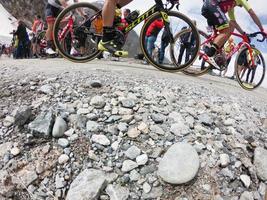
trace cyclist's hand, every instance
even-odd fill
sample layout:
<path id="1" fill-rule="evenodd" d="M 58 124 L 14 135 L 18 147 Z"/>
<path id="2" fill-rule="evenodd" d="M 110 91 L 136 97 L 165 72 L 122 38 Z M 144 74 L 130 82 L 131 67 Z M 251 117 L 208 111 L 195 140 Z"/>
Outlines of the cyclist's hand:
<path id="1" fill-rule="evenodd" d="M 264 30 L 260 31 L 263 33 L 264 37 L 266 37 L 267 39 L 267 30 L 262 29 Z"/>
<path id="2" fill-rule="evenodd" d="M 243 38 L 244 36 L 248 41 L 249 44 L 251 41 L 250 37 L 249 39 L 249 33 L 248 35 L 245 31 L 243 34 Z"/>

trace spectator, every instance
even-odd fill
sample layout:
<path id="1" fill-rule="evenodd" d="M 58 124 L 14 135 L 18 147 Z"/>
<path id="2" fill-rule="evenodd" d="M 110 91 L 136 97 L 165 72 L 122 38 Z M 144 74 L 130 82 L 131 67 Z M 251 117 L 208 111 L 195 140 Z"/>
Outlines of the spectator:
<path id="1" fill-rule="evenodd" d="M 161 45 L 159 55 L 159 64 L 162 64 L 164 60 L 165 54 L 165 48 L 169 45 L 170 41 L 170 39 L 167 32 L 166 28 L 165 27 L 161 38 Z"/>
<path id="2" fill-rule="evenodd" d="M 181 64 L 184 53 L 185 52 L 186 54 L 185 59 L 185 63 L 189 61 L 191 54 L 192 56 L 192 52 L 194 49 L 195 43 L 196 41 L 192 34 L 191 30 L 190 32 L 186 32 L 185 34 L 181 36 L 181 45 L 178 59 L 178 63 Z M 186 30 L 187 28 L 188 27 L 183 27 L 182 30 Z M 194 21 L 195 26 L 196 25 L 196 21 Z"/>
<path id="3" fill-rule="evenodd" d="M 27 50 L 27 45 L 29 45 L 29 39 L 25 24 L 24 23 L 23 21 L 19 20 L 18 24 L 18 28 L 17 29 L 14 33 L 14 35 L 16 35 L 18 39 L 18 45 L 16 54 L 15 58 L 24 58 Z"/>
<path id="4" fill-rule="evenodd" d="M 164 24 L 162 19 L 157 19 L 153 22 L 152 22 L 148 28 L 147 32 L 146 33 L 146 47 L 148 52 L 151 57 L 152 55 L 152 53 L 155 48 L 155 43 L 157 39 L 158 34 L 162 28 L 163 28 Z"/>
<path id="5" fill-rule="evenodd" d="M 123 10 L 123 18 L 124 20 L 128 17 L 131 12 L 131 10 L 126 8 L 126 9 Z"/>

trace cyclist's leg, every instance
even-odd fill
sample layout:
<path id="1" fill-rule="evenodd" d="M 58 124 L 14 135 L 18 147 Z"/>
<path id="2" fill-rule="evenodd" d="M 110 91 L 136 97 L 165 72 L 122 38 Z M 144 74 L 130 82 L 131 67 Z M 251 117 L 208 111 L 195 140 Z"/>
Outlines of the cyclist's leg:
<path id="1" fill-rule="evenodd" d="M 220 34 L 215 38 L 211 47 L 209 48 L 205 48 L 205 51 L 208 56 L 214 56 L 217 50 L 223 46 L 230 36 L 232 30 L 232 26 L 230 27 L 228 20 L 226 16 L 222 11 L 218 5 L 218 4 L 217 0 L 206 0 L 203 5 L 202 10 L 202 15 L 218 30 L 219 30 Z"/>
<path id="2" fill-rule="evenodd" d="M 105 0 L 104 6 L 102 11 L 103 21 L 103 37 L 101 41 L 99 43 L 99 47 L 98 45 L 99 50 L 106 50 L 111 52 L 112 53 L 116 54 L 116 51 L 120 51 L 120 47 L 116 44 L 116 41 L 114 41 L 115 31 L 116 31 L 113 26 L 114 19 L 116 6 L 118 3 L 120 7 L 125 5 L 132 1 L 130 0 Z"/>
<path id="3" fill-rule="evenodd" d="M 60 12 L 61 11 L 57 8 L 56 8 L 49 4 L 47 4 L 45 14 L 46 14 L 47 28 L 46 34 L 47 46 L 47 53 L 52 54 L 56 53 L 53 50 L 53 27 L 55 22 L 55 18 L 57 17 Z"/>

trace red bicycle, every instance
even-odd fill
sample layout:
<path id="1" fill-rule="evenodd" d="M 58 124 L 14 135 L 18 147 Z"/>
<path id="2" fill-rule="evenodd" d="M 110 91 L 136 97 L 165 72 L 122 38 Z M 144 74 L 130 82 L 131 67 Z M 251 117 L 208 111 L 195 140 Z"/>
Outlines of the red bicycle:
<path id="1" fill-rule="evenodd" d="M 251 40 L 259 35 L 263 37 L 262 39 L 257 39 L 258 42 L 262 42 L 266 39 L 262 32 L 256 32 L 251 34 L 243 35 L 236 33 L 232 33 L 231 35 L 239 38 L 242 40 L 227 54 L 223 48 L 219 50 L 221 51 L 211 58 L 207 56 L 204 52 L 204 48 L 208 45 L 217 37 L 218 33 L 219 32 L 215 31 L 210 35 L 209 35 L 202 31 L 199 31 L 201 40 L 201 45 L 198 57 L 194 63 L 188 68 L 182 71 L 186 74 L 192 76 L 199 76 L 207 73 L 213 70 L 217 70 L 221 72 L 225 70 L 228 66 L 230 60 L 236 52 L 237 54 L 235 62 L 234 71 L 237 80 L 241 87 L 247 90 L 252 90 L 260 86 L 265 76 L 265 63 L 264 58 L 260 50 L 258 50 L 252 43 L 251 45 Z M 175 36 L 175 40 L 181 40 L 184 35 L 188 34 L 188 30 L 184 30 Z"/>

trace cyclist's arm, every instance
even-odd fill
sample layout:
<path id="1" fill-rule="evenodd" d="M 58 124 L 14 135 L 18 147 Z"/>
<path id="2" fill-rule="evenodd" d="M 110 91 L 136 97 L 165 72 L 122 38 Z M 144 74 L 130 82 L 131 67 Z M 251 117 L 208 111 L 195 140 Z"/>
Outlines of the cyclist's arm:
<path id="1" fill-rule="evenodd" d="M 246 0 L 236 0 L 238 4 L 244 7 L 247 11 L 253 20 L 256 25 L 258 26 L 261 31 L 264 31 L 264 29 L 261 22 L 260 21 L 258 17 L 254 11 L 251 7 Z"/>
<path id="2" fill-rule="evenodd" d="M 258 17 L 252 8 L 251 10 L 250 8 L 249 13 L 255 24 L 259 27 L 260 31 L 264 31 L 264 30 L 263 26 Z"/>
<path id="3" fill-rule="evenodd" d="M 234 8 L 232 9 L 228 12 L 228 15 L 230 19 L 230 24 L 232 24 L 239 33 L 244 34 L 245 32 L 243 30 L 236 21 L 234 10 Z"/>

